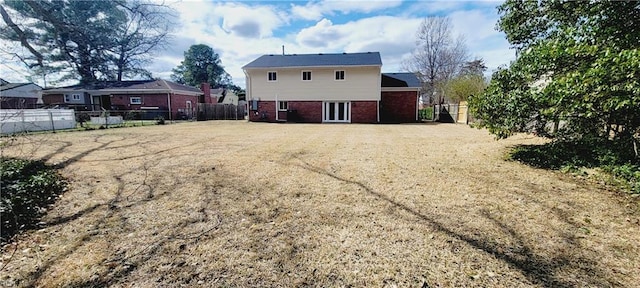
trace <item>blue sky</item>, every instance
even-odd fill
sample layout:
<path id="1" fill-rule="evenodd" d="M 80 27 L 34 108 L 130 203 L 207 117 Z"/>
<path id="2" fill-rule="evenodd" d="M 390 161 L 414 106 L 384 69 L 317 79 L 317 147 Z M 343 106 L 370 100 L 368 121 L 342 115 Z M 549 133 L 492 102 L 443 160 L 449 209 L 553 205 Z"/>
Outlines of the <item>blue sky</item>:
<path id="1" fill-rule="evenodd" d="M 282 53 L 282 44 L 287 54 L 359 52 L 377 51 L 381 53 L 383 64 L 383 72 L 395 72 L 403 70 L 401 63 L 407 59 L 415 47 L 416 32 L 422 20 L 430 16 L 449 16 L 452 21 L 454 35 L 464 35 L 470 54 L 474 57 L 483 58 L 490 71 L 513 60 L 515 56 L 503 34 L 494 29 L 498 17 L 496 7 L 501 1 L 404 1 L 398 0 L 370 1 L 238 1 L 168 0 L 164 2 L 176 9 L 177 22 L 171 42 L 167 49 L 156 54 L 148 67 L 155 77 L 169 79 L 171 69 L 178 65 L 183 58 L 183 54 L 192 44 L 205 44 L 211 46 L 220 56 L 223 65 L 239 86 L 244 87 L 244 76 L 241 67 L 261 55 Z M 12 82 L 24 81 L 24 70 L 18 66 L 9 67 L 5 60 L 0 76 Z"/>

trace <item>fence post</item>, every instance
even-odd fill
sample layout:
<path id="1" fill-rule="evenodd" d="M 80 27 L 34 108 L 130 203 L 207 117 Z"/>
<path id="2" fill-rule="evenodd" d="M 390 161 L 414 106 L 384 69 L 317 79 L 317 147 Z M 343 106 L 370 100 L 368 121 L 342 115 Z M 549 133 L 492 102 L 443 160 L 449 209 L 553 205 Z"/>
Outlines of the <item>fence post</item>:
<path id="1" fill-rule="evenodd" d="M 55 132 L 55 127 L 53 118 L 52 111 L 47 111 L 49 112 L 50 120 L 52 126 L 52 130 L 54 134 L 56 131 Z"/>

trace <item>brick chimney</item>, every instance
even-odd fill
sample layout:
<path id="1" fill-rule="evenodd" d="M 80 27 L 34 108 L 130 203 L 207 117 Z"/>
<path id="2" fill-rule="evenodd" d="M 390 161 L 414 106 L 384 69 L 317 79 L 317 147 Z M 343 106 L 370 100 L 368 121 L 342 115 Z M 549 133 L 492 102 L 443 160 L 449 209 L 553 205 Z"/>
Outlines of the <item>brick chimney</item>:
<path id="1" fill-rule="evenodd" d="M 211 88 L 209 83 L 205 82 L 201 84 L 200 88 L 203 93 L 204 93 L 204 102 L 202 103 L 215 103 L 211 97 Z"/>

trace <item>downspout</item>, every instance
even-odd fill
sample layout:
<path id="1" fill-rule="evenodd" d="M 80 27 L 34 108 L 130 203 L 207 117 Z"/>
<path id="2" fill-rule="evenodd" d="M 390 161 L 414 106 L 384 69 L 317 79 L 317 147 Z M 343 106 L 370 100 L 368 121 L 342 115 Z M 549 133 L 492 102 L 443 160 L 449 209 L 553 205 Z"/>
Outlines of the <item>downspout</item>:
<path id="1" fill-rule="evenodd" d="M 167 93 L 167 97 L 169 113 L 168 112 L 169 116 L 168 114 L 169 117 L 169 120 L 172 121 L 172 117 L 171 100 L 170 93 Z"/>
<path id="2" fill-rule="evenodd" d="M 275 94 L 275 119 L 277 123 L 279 120 L 279 111 L 278 100 L 278 96 L 279 95 Z"/>
<path id="3" fill-rule="evenodd" d="M 420 99 L 419 94 L 420 92 L 418 91 L 420 90 L 416 91 L 416 116 L 415 121 L 418 122 L 419 120 L 419 97 Z"/>
<path id="4" fill-rule="evenodd" d="M 381 66 L 379 67 L 378 76 L 379 76 L 378 83 L 377 88 L 378 86 L 378 98 L 376 107 L 377 113 L 377 123 L 380 123 L 380 105 L 382 89 L 381 88 L 382 83 Z"/>
<path id="5" fill-rule="evenodd" d="M 251 109 L 250 109 L 253 102 L 252 92 L 251 85 L 251 80 L 246 70 L 244 69 L 243 68 L 243 72 L 245 75 L 245 81 L 246 89 L 245 94 L 246 92 L 245 99 L 245 103 L 246 101 L 245 107 L 249 122 L 250 120 L 251 122 Z"/>

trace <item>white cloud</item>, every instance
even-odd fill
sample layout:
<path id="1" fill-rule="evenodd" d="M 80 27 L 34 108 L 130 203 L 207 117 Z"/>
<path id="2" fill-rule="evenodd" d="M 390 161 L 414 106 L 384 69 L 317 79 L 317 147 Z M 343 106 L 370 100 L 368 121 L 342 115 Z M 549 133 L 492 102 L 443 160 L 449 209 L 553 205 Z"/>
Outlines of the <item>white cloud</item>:
<path id="1" fill-rule="evenodd" d="M 316 47 L 321 48 L 325 48 L 331 42 L 336 43 L 334 42 L 340 41 L 345 34 L 339 27 L 333 25 L 332 21 L 325 18 L 320 21 L 314 26 L 302 29 L 298 34 L 296 40 L 302 44 L 306 46 Z"/>
<path id="2" fill-rule="evenodd" d="M 400 59 L 414 48 L 415 42 L 415 32 L 422 19 L 387 16 L 375 16 L 377 17 L 364 18 L 342 24 L 334 25 L 329 19 L 322 19 L 313 26 L 300 30 L 295 39 L 297 43 L 305 50 L 309 50 L 313 53 L 326 52 L 380 52 L 383 59 L 383 70 L 388 71 L 400 71 Z"/>
<path id="3" fill-rule="evenodd" d="M 336 12 L 344 14 L 348 14 L 353 12 L 368 13 L 398 6 L 402 4 L 402 0 L 386 0 L 352 1 L 341 0 L 339 1 L 315 1 L 309 2 L 305 5 L 299 5 L 291 4 L 291 12 L 294 18 L 295 17 L 308 20 L 318 20 L 322 18 L 326 15 L 332 15 Z"/>
<path id="4" fill-rule="evenodd" d="M 306 4 L 286 4 L 275 2 L 244 2 L 185 1 L 170 4 L 176 9 L 180 18 L 172 42 L 165 51 L 159 51 L 147 67 L 155 76 L 168 80 L 172 69 L 183 60 L 183 54 L 192 44 L 206 44 L 219 54 L 223 65 L 237 85 L 244 86 L 244 74 L 241 67 L 263 54 L 280 54 L 285 44 L 287 54 L 357 52 L 377 51 L 381 53 L 384 72 L 401 71 L 401 61 L 407 58 L 415 46 L 416 32 L 423 18 L 438 12 L 451 17 L 454 32 L 466 35 L 467 43 L 472 56 L 483 58 L 490 71 L 502 64 L 507 64 L 515 58 L 513 51 L 509 49 L 503 34 L 494 29 L 498 15 L 494 9 L 488 9 L 496 2 L 453 2 L 439 1 L 403 3 L 394 1 L 313 1 Z M 4 56 L 0 77 L 24 81 L 23 68 L 17 73 L 8 68 Z M 372 13 L 364 19 L 362 13 Z M 308 19 L 314 19 L 313 23 L 309 25 Z M 390 11 L 398 12 L 390 16 Z"/>

